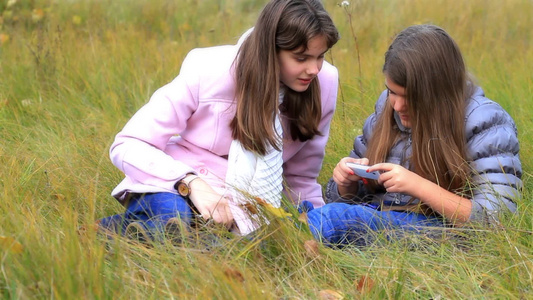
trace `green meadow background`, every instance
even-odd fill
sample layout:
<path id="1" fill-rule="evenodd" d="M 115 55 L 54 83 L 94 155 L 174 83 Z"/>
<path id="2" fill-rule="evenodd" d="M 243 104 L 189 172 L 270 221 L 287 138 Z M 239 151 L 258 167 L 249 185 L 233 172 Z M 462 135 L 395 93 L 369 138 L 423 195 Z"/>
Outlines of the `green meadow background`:
<path id="1" fill-rule="evenodd" d="M 91 225 L 99 218 L 119 212 L 123 209 L 109 194 L 123 176 L 110 162 L 107 152 L 114 137 L 133 113 L 147 101 L 152 93 L 177 75 L 183 58 L 190 49 L 236 42 L 241 33 L 252 26 L 265 0 L 0 0 L 0 299 L 15 299 L 346 299 L 533 299 L 532 175 L 533 106 L 533 2 L 529 0 L 473 0 L 467 1 L 429 0 L 359 0 L 341 8 L 338 0 L 323 0 L 343 38 L 326 56 L 340 71 L 340 91 L 320 181 L 325 184 L 338 160 L 346 155 L 384 85 L 381 70 L 383 55 L 394 34 L 409 25 L 430 22 L 445 28 L 456 40 L 462 49 L 468 65 L 489 98 L 496 100 L 512 115 L 518 126 L 525 185 L 523 199 L 518 200 L 519 214 L 503 218 L 501 224 L 490 228 L 472 227 L 446 232 L 443 238 L 431 240 L 421 236 L 407 236 L 404 240 L 390 241 L 378 236 L 375 244 L 365 249 L 349 248 L 337 251 L 314 243 L 304 224 L 295 227 L 296 220 L 276 219 L 254 239 L 228 238 L 204 251 L 202 245 L 179 248 L 166 241 L 148 248 L 119 239 L 108 241 L 95 233 Z"/>

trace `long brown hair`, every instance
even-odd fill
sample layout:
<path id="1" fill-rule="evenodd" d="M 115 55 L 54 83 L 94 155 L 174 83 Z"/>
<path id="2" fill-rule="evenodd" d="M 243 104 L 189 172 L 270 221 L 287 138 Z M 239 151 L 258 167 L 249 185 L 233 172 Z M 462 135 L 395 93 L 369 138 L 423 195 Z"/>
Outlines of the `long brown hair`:
<path id="1" fill-rule="evenodd" d="M 448 190 L 458 191 L 464 188 L 471 171 L 466 161 L 465 115 L 466 101 L 473 93 L 473 82 L 468 73 L 461 53 L 455 41 L 440 27 L 426 24 L 408 27 L 396 36 L 385 55 L 383 72 L 391 81 L 405 88 L 411 128 L 412 151 L 411 164 L 414 172 Z M 400 137 L 400 131 L 396 122 L 392 106 L 387 103 L 378 120 L 366 152 L 371 164 L 385 161 L 389 152 Z"/>
<path id="2" fill-rule="evenodd" d="M 245 149 L 264 155 L 269 144 L 279 150 L 278 137 L 273 127 L 275 116 L 278 112 L 280 87 L 280 74 L 278 56 L 279 50 L 294 50 L 302 47 L 307 48 L 309 40 L 318 36 L 324 36 L 329 50 L 339 39 L 339 34 L 331 19 L 323 7 L 319 0 L 272 0 L 263 9 L 251 34 L 242 44 L 237 57 L 235 70 L 236 82 L 236 101 L 237 105 L 236 114 L 230 125 L 232 129 L 233 138 L 239 140 Z M 292 139 L 303 141 L 313 138 L 314 135 L 319 134 L 318 125 L 321 118 L 321 104 L 319 83 L 316 77 L 305 92 L 301 93 L 286 89 L 281 110 L 289 122 L 288 128 Z"/>

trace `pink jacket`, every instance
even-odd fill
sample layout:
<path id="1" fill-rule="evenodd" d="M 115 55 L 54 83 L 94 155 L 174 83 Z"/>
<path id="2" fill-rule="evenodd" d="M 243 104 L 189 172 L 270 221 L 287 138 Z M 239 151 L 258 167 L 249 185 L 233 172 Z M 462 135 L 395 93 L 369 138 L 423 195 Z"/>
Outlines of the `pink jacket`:
<path id="1" fill-rule="evenodd" d="M 233 63 L 238 50 L 238 44 L 192 50 L 184 60 L 179 75 L 171 82 L 157 90 L 150 99 L 127 123 L 121 132 L 116 135 L 115 140 L 110 149 L 110 156 L 114 165 L 125 173 L 126 177 L 112 192 L 113 197 L 122 202 L 128 193 L 163 192 L 175 193 L 174 184 L 188 173 L 196 173 L 210 184 L 219 193 L 224 194 L 224 180 L 227 168 L 227 158 L 232 138 L 229 125 L 235 113 Z M 295 204 L 302 200 L 308 200 L 316 206 L 324 205 L 321 186 L 317 182 L 317 177 L 321 168 L 332 117 L 335 109 L 338 86 L 338 73 L 336 68 L 325 61 L 318 76 L 321 88 L 322 106 L 322 118 L 318 129 L 324 134 L 306 142 L 295 141 L 284 139 L 283 152 L 285 188 L 285 193 Z"/>

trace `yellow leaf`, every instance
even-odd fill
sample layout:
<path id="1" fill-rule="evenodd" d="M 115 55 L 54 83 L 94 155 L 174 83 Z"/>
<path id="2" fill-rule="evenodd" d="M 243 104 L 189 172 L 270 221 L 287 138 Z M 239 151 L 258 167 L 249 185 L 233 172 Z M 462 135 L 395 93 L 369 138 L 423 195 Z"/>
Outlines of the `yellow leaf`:
<path id="1" fill-rule="evenodd" d="M 22 253 L 23 249 L 23 246 L 13 238 L 11 237 L 0 236 L 0 248 L 3 250 L 9 250 L 14 253 Z"/>
<path id="2" fill-rule="evenodd" d="M 268 203 L 265 203 L 264 206 L 266 209 L 268 211 L 275 216 L 281 218 L 288 217 L 292 216 L 291 215 L 281 208 L 277 208 Z"/>
<path id="3" fill-rule="evenodd" d="M 252 198 L 256 201 L 256 203 L 259 205 L 263 207 L 270 213 L 279 218 L 290 217 L 291 215 L 281 208 L 277 208 L 272 205 L 259 197 L 256 196 Z"/>
<path id="4" fill-rule="evenodd" d="M 75 14 L 72 18 L 72 23 L 75 25 L 80 25 L 82 21 L 82 18 L 80 16 L 76 15 Z"/>

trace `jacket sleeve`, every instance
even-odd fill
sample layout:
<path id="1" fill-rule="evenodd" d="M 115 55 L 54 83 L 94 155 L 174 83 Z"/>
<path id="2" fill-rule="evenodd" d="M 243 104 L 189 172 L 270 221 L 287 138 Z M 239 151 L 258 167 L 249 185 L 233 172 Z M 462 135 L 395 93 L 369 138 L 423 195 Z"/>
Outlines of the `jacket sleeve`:
<path id="1" fill-rule="evenodd" d="M 467 112 L 466 128 L 468 157 L 473 173 L 471 177 L 472 200 L 473 204 L 470 220 L 477 221 L 496 221 L 500 212 L 508 211 L 515 212 L 517 207 L 513 200 L 520 198 L 523 184 L 521 180 L 522 170 L 519 154 L 519 144 L 516 126 L 510 115 L 497 103 L 482 97 L 476 97 L 471 103 Z"/>
<path id="2" fill-rule="evenodd" d="M 284 163 L 284 175 L 288 188 L 288 195 L 291 200 L 296 203 L 302 200 L 306 200 L 312 203 L 316 208 L 324 205 L 322 190 L 321 186 L 317 181 L 318 176 L 321 169 L 325 153 L 326 144 L 329 138 L 330 124 L 335 111 L 338 88 L 338 72 L 336 68 L 331 65 L 324 63 L 319 79 L 322 92 L 322 117 L 318 128 L 322 135 L 317 135 L 312 139 L 305 142 L 297 153 Z"/>
<path id="3" fill-rule="evenodd" d="M 174 183 L 188 173 L 195 173 L 193 169 L 183 162 L 176 160 L 163 151 L 171 137 L 178 134 L 185 129 L 188 119 L 198 106 L 197 93 L 197 75 L 194 71 L 191 55 L 194 49 L 184 61 L 179 75 L 171 82 L 157 90 L 146 104 L 138 110 L 117 135 L 110 149 L 110 157 L 113 164 L 124 173 L 135 181 L 169 190 L 173 190 Z"/>
<path id="4" fill-rule="evenodd" d="M 383 109 L 383 106 L 386 104 L 387 92 L 383 91 L 375 105 L 375 111 L 366 120 L 363 127 L 363 134 L 356 137 L 353 144 L 353 148 L 350 152 L 349 156 L 355 158 L 364 158 L 366 152 L 368 139 L 371 135 L 376 122 L 379 115 Z M 351 203 L 355 203 L 363 201 L 363 197 L 366 192 L 363 182 L 359 181 L 358 194 L 351 199 L 342 198 L 339 193 L 337 185 L 331 177 L 326 187 L 325 198 L 326 203 L 334 202 Z"/>

